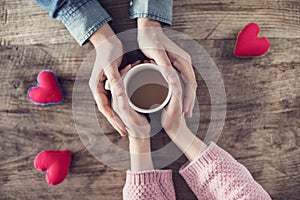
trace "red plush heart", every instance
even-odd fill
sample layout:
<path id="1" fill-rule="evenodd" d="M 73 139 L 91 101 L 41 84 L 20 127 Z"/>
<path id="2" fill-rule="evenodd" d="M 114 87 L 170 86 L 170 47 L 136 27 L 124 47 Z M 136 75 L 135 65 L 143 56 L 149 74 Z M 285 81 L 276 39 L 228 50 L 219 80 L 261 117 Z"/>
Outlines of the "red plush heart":
<path id="1" fill-rule="evenodd" d="M 236 44 L 234 52 L 234 55 L 238 57 L 255 57 L 262 56 L 267 53 L 270 47 L 270 43 L 268 39 L 264 37 L 258 37 L 258 35 L 260 31 L 259 25 L 255 23 L 251 23 L 247 25 L 246 25 L 243 30 L 239 33 Z"/>
<path id="2" fill-rule="evenodd" d="M 46 176 L 46 180 L 48 184 L 52 185 L 56 185 L 60 183 L 67 177 L 70 163 L 71 161 L 71 152 L 66 150 L 61 151 L 51 150 L 44 150 L 37 155 L 34 161 L 34 167 L 39 170 L 43 171 L 47 170 Z"/>
<path id="3" fill-rule="evenodd" d="M 35 86 L 29 89 L 27 95 L 30 101 L 39 105 L 57 104 L 62 102 L 63 100 L 63 96 L 61 88 L 57 79 L 55 75 L 52 71 L 48 70 L 44 70 L 39 73 L 39 74 L 37 78 L 37 82 L 38 82 L 37 86 Z"/>

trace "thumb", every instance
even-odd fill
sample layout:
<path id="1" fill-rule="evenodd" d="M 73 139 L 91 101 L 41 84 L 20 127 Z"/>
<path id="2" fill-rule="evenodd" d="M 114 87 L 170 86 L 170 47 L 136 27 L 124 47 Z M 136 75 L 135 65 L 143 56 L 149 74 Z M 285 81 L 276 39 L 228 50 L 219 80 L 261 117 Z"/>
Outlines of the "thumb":
<path id="1" fill-rule="evenodd" d="M 105 67 L 104 72 L 109 82 L 111 87 L 115 87 L 114 86 L 119 84 L 121 81 L 121 76 L 118 70 L 118 68 L 111 66 L 110 66 L 106 68 Z"/>
<path id="2" fill-rule="evenodd" d="M 170 101 L 169 104 L 170 107 L 173 108 L 180 106 L 180 109 L 182 109 L 182 91 L 181 82 L 179 77 L 176 71 L 174 70 L 172 73 L 168 74 L 167 78 L 171 92 L 172 92 L 172 96 Z"/>
<path id="3" fill-rule="evenodd" d="M 127 100 L 124 87 L 123 88 L 123 84 L 119 83 L 118 83 L 113 87 L 112 92 L 114 103 L 115 108 L 116 106 L 116 110 L 117 110 L 119 115 L 125 115 L 129 114 L 128 110 L 129 110 L 128 100 Z"/>

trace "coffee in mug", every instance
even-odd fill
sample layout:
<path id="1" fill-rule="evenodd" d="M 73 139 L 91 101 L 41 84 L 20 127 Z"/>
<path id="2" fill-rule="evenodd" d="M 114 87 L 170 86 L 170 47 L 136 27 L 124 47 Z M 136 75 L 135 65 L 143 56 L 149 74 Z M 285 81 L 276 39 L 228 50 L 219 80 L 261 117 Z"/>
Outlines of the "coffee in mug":
<path id="1" fill-rule="evenodd" d="M 157 111 L 163 108 L 167 104 L 170 99 L 171 95 L 171 91 L 170 91 L 168 82 L 166 80 L 161 71 L 161 67 L 151 63 L 146 63 L 135 66 L 130 71 L 125 75 L 124 80 L 125 91 L 129 99 L 129 103 L 133 109 L 139 112 L 144 113 L 152 113 Z"/>
<path id="2" fill-rule="evenodd" d="M 150 83 L 143 85 L 138 88 L 135 90 L 130 98 L 130 101 L 136 106 L 143 109 L 149 109 L 154 108 L 162 104 L 166 98 L 168 94 L 168 88 L 162 85 L 155 83 Z"/>
<path id="3" fill-rule="evenodd" d="M 151 113 L 156 112 L 160 110 L 166 106 L 169 101 L 171 97 L 171 91 L 168 83 L 163 75 L 161 67 L 151 63 L 144 63 L 136 66 L 130 69 L 125 75 L 123 80 L 126 94 L 129 99 L 129 105 L 135 110 L 141 113 Z M 108 80 L 105 84 L 105 88 L 109 89 Z"/>

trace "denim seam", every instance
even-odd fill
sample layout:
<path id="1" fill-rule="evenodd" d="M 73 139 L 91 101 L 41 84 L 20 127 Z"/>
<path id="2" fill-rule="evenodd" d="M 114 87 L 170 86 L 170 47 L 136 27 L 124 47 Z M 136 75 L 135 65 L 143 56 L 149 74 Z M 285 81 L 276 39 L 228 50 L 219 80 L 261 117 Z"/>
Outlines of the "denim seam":
<path id="1" fill-rule="evenodd" d="M 156 19 L 165 23 L 171 24 L 172 22 L 172 20 L 167 17 L 159 15 L 160 14 L 151 14 L 144 12 L 138 12 L 134 13 L 130 13 L 129 16 L 130 18 L 145 17 L 150 17 Z"/>
<path id="2" fill-rule="evenodd" d="M 77 7 L 73 7 L 69 5 L 68 4 L 69 8 L 62 13 L 62 17 L 63 23 L 67 26 L 70 24 L 67 22 L 73 21 L 68 19 L 71 18 L 73 18 L 75 13 L 82 7 L 86 5 L 86 4 L 90 2 L 90 1 L 87 0 L 83 2 L 80 2 L 80 5 Z"/>

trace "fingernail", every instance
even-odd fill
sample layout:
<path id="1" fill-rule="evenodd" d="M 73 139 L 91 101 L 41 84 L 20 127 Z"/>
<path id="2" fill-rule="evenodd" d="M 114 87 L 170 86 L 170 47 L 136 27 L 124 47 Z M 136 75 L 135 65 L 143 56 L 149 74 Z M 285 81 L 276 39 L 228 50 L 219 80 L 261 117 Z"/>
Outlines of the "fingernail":
<path id="1" fill-rule="evenodd" d="M 120 130 L 118 131 L 121 136 L 121 137 L 125 137 L 126 136 L 126 132 Z"/>

